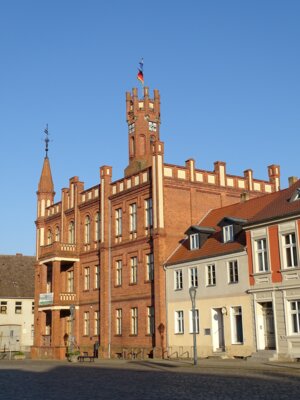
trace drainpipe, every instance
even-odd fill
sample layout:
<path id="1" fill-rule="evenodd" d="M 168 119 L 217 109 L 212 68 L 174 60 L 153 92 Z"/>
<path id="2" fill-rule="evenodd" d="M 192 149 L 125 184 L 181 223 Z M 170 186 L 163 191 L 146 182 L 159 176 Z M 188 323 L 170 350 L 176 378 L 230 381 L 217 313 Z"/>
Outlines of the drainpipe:
<path id="1" fill-rule="evenodd" d="M 109 281 L 108 286 L 108 330 L 109 328 L 108 337 L 108 357 L 110 360 L 111 356 L 111 201 L 109 198 L 109 213 L 108 234 L 108 263 L 108 277 Z"/>
<path id="2" fill-rule="evenodd" d="M 168 311 L 167 294 L 167 280 L 165 276 L 165 296 L 166 314 L 166 344 L 167 354 L 168 356 L 169 347 L 169 343 L 168 326 Z M 165 263 L 163 266 L 165 273 L 166 274 L 167 272 L 167 268 Z M 164 359 L 164 354 L 163 357 Z"/>

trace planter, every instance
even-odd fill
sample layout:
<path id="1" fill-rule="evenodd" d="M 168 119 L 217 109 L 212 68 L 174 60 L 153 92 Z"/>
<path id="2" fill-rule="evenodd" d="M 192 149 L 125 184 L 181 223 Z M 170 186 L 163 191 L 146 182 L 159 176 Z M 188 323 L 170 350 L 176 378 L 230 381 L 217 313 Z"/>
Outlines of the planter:
<path id="1" fill-rule="evenodd" d="M 25 359 L 25 355 L 14 355 L 14 359 L 17 360 L 24 360 Z"/>
<path id="2" fill-rule="evenodd" d="M 78 355 L 69 355 L 67 358 L 69 362 L 74 362 L 72 363 L 77 362 L 78 362 Z"/>

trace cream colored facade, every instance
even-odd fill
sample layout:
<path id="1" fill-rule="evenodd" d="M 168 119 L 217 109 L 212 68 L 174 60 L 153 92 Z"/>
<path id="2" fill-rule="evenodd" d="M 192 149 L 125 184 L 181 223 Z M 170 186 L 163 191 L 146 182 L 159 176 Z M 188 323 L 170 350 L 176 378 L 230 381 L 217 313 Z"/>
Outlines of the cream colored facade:
<path id="1" fill-rule="evenodd" d="M 167 332 L 168 354 L 170 358 L 185 358 L 193 357 L 192 311 L 189 289 L 192 284 L 191 271 L 194 267 L 197 271 L 196 298 L 195 309 L 198 310 L 199 331 L 196 335 L 197 339 L 197 357 L 208 357 L 216 354 L 226 357 L 248 357 L 255 351 L 255 346 L 251 297 L 247 292 L 249 287 L 247 253 L 241 252 L 218 257 L 172 265 L 166 267 Z M 235 282 L 230 282 L 230 273 L 229 268 L 237 265 L 237 273 L 234 278 Z M 209 282 L 209 266 L 214 266 L 215 281 Z M 182 289 L 177 289 L 179 271 L 182 271 Z M 231 273 L 231 281 L 233 276 Z"/>

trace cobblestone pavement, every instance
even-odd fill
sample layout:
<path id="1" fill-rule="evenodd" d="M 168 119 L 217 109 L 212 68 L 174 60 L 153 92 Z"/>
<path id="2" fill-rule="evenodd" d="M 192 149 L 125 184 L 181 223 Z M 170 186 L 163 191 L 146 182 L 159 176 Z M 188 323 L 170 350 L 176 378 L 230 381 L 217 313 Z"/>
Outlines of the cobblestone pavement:
<path id="1" fill-rule="evenodd" d="M 16 400 L 53 400 L 76 400 L 97 399 L 148 400 L 157 399 L 161 400 L 212 399 L 254 399 L 296 399 L 300 397 L 300 363 L 256 363 L 239 360 L 212 360 L 199 360 L 199 365 L 195 367 L 189 362 L 179 362 L 154 360 L 148 361 L 98 360 L 94 363 L 70 363 L 63 361 L 35 361 L 31 360 L 15 361 L 0 360 L 0 396 L 1 400 L 11 399 Z"/>

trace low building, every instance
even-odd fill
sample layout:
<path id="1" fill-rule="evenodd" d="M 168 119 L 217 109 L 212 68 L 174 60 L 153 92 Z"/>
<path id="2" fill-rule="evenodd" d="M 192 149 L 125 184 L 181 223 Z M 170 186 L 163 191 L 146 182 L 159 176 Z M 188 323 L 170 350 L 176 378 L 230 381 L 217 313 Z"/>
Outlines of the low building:
<path id="1" fill-rule="evenodd" d="M 34 269 L 35 257 L 27 256 L 20 254 L 13 255 L 0 255 L 0 272 L 1 276 L 0 283 L 0 351 L 30 351 L 30 347 L 33 345 L 34 329 Z"/>

